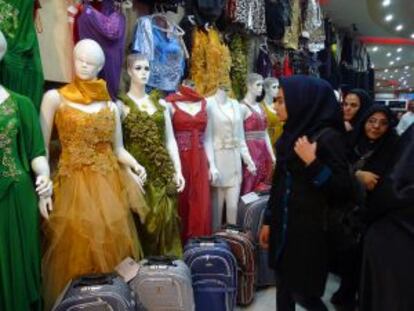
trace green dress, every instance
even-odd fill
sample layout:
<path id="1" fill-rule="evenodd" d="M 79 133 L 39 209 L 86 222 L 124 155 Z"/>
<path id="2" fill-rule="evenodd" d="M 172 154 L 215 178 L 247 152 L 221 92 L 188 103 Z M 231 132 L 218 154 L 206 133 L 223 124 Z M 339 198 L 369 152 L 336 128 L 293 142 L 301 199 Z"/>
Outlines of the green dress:
<path id="1" fill-rule="evenodd" d="M 8 44 L 7 52 L 0 64 L 0 83 L 10 89 L 31 99 L 38 111 L 43 94 L 43 87 L 44 81 L 39 48 L 33 17 L 34 1 L 26 0 L 0 0 L 0 29 L 5 36 Z"/>
<path id="2" fill-rule="evenodd" d="M 179 233 L 179 218 L 177 210 L 177 195 L 176 186 L 174 180 L 174 168 L 165 144 L 165 127 L 164 108 L 158 102 L 157 95 L 152 95 L 150 99 L 157 108 L 157 112 L 151 115 L 138 109 L 133 101 L 127 96 L 121 96 L 121 100 L 128 106 L 130 110 L 123 122 L 123 130 L 125 147 L 146 170 L 147 174 L 147 180 L 144 187 L 145 193 L 145 198 L 150 209 L 150 211 L 143 226 L 139 226 L 139 232 L 145 256 L 168 255 L 182 257 L 182 248 Z"/>
<path id="3" fill-rule="evenodd" d="M 40 273 L 39 215 L 34 184 L 30 174 L 30 163 L 32 159 L 45 154 L 44 145 L 37 114 L 31 101 L 27 98 L 9 91 L 10 95 L 0 106 L 0 311 L 30 311 L 41 310 Z"/>

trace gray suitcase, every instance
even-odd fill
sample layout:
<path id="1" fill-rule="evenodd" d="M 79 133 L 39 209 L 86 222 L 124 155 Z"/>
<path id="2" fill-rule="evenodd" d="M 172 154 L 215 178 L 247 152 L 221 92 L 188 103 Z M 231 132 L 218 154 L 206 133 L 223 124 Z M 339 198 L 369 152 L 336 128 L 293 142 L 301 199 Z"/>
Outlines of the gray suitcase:
<path id="1" fill-rule="evenodd" d="M 83 276 L 70 282 L 58 299 L 52 311 L 145 311 L 136 299 L 135 295 L 128 286 L 121 278 L 114 274 L 100 274 L 98 275 L 91 275 Z"/>
<path id="2" fill-rule="evenodd" d="M 274 270 L 270 269 L 268 266 L 268 251 L 259 246 L 259 237 L 261 228 L 263 223 L 264 215 L 269 197 L 267 194 L 260 196 L 260 199 L 250 204 L 244 204 L 241 200 L 238 208 L 237 225 L 241 227 L 246 231 L 250 231 L 253 237 L 255 245 L 256 253 L 256 286 L 258 287 L 271 286 L 276 285 L 275 274 Z"/>
<path id="3" fill-rule="evenodd" d="M 144 306 L 150 311 L 191 311 L 195 309 L 193 292 L 191 274 L 190 270 L 182 260 L 173 260 L 172 258 L 160 256 L 161 257 L 152 257 L 142 260 L 139 264 L 139 268 L 137 276 L 130 282 L 130 286 L 141 299 Z"/>

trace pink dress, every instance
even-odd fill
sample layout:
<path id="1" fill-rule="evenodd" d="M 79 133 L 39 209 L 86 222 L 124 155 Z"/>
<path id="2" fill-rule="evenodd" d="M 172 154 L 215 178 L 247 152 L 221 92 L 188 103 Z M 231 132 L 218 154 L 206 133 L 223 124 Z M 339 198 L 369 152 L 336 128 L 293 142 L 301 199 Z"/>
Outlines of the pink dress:
<path id="1" fill-rule="evenodd" d="M 241 191 L 241 195 L 254 191 L 257 186 L 268 181 L 268 177 L 272 170 L 272 162 L 271 155 L 268 151 L 266 141 L 267 121 L 265 113 L 262 110 L 260 114 L 253 109 L 248 105 L 245 104 L 252 113 L 244 122 L 245 137 L 248 149 L 257 169 L 256 175 L 253 175 L 248 171 L 246 166 L 243 166 L 243 179 Z M 261 110 L 263 109 L 259 106 Z"/>

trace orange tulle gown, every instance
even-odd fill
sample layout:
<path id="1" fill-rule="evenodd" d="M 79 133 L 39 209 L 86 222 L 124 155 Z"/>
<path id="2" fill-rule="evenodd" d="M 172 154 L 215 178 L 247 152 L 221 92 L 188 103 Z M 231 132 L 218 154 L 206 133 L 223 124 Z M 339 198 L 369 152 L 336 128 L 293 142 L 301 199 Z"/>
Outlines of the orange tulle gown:
<path id="1" fill-rule="evenodd" d="M 45 301 L 47 311 L 51 308 L 54 302 L 69 280 L 83 274 L 111 272 L 115 266 L 127 256 L 140 260 L 142 253 L 132 216 L 131 209 L 137 212 L 143 222 L 147 209 L 141 192 L 128 174 L 120 168 L 112 148 L 112 139 L 115 128 L 114 114 L 110 108 L 105 108 L 97 113 L 87 113 L 62 103 L 56 114 L 55 120 L 62 148 L 57 174 L 54 180 L 54 209 L 45 227 L 46 248 L 42 263 Z"/>

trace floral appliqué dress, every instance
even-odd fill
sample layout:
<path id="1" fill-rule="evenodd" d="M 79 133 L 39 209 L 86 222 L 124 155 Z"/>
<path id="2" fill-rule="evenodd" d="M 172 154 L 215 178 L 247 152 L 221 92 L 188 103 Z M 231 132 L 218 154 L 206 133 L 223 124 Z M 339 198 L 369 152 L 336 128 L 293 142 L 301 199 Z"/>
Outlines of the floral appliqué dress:
<path id="1" fill-rule="evenodd" d="M 54 209 L 45 227 L 45 235 L 47 247 L 42 264 L 46 306 L 48 310 L 68 281 L 81 275 L 85 274 L 111 272 L 123 259 L 129 256 L 139 260 L 142 256 L 141 250 L 131 210 L 137 212 L 143 221 L 147 213 L 145 201 L 139 188 L 119 165 L 113 151 L 112 140 L 115 129 L 115 114 L 108 106 L 95 113 L 87 113 L 62 102 L 56 113 L 55 120 L 62 148 L 57 174 L 54 180 Z"/>
<path id="2" fill-rule="evenodd" d="M 179 219 L 177 209 L 177 194 L 176 185 L 174 179 L 174 167 L 166 147 L 164 108 L 159 104 L 157 99 L 149 98 L 156 107 L 158 111 L 151 115 L 144 111 L 139 110 L 133 100 L 125 95 L 120 98 L 130 111 L 123 121 L 123 128 L 124 140 L 126 148 L 135 158 L 139 163 L 145 167 L 147 174 L 147 180 L 145 184 L 145 198 L 150 209 L 144 226 L 139 226 L 140 235 L 145 256 L 164 255 L 182 256 L 182 248 L 179 233 Z"/>
<path id="3" fill-rule="evenodd" d="M 34 186 L 34 182 L 30 175 L 30 162 L 36 157 L 45 155 L 44 143 L 36 111 L 31 101 L 27 98 L 8 91 L 10 95 L 5 101 L 0 104 L 0 311 L 41 311 L 40 239 L 39 216 L 37 201 L 37 197 Z"/>

